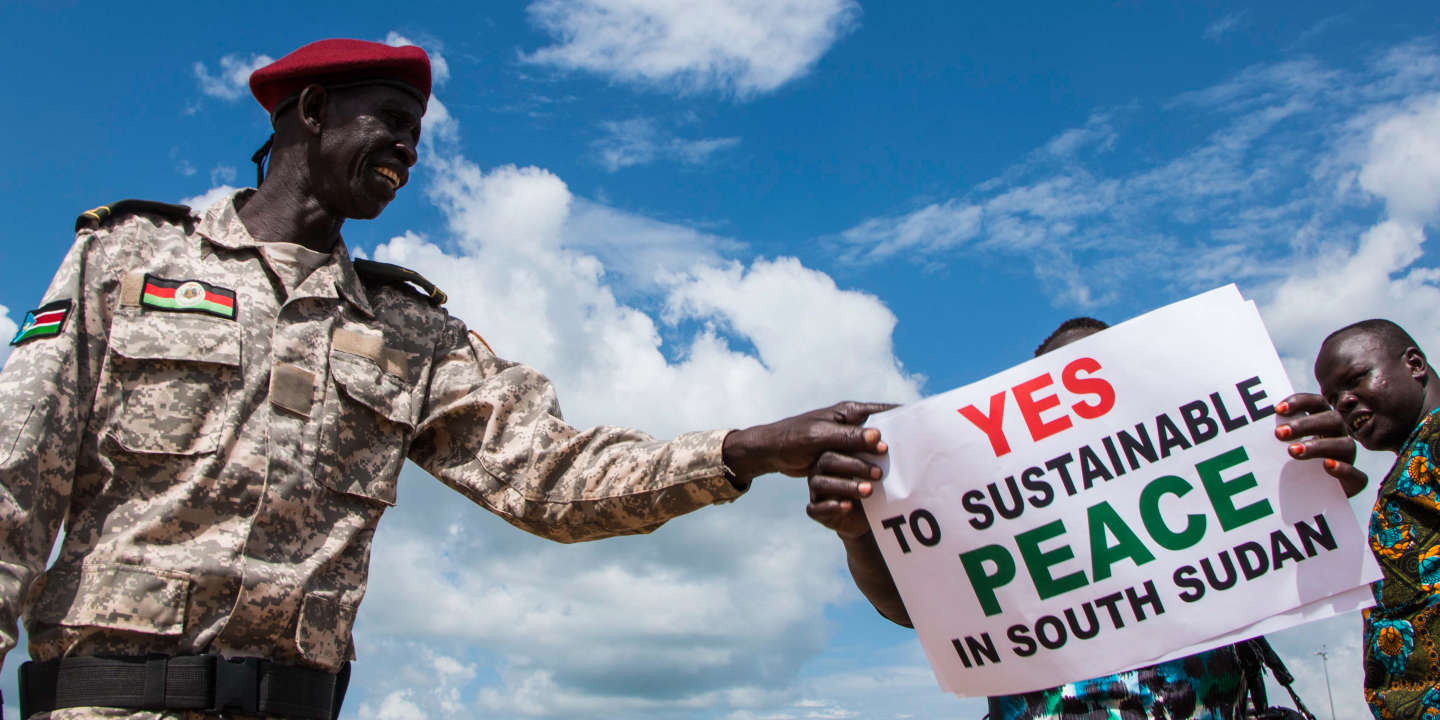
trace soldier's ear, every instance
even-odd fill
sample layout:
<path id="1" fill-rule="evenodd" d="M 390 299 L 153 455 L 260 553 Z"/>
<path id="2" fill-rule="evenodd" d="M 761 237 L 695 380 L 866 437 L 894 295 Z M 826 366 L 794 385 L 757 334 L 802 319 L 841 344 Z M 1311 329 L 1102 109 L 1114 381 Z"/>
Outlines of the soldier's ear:
<path id="1" fill-rule="evenodd" d="M 312 134 L 319 134 L 324 125 L 328 104 L 328 93 L 322 85 L 312 84 L 302 90 L 298 100 L 297 107 L 302 126 Z"/>

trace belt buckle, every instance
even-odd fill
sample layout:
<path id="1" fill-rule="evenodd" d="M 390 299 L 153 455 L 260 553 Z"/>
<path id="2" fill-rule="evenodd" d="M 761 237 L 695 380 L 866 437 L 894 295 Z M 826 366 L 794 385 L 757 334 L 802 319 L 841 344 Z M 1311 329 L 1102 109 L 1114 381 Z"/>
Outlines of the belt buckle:
<path id="1" fill-rule="evenodd" d="M 213 705 L 206 710 L 213 713 L 234 712 L 249 715 L 259 714 L 259 675 L 261 659 L 254 657 L 229 658 L 217 657 L 215 663 Z"/>

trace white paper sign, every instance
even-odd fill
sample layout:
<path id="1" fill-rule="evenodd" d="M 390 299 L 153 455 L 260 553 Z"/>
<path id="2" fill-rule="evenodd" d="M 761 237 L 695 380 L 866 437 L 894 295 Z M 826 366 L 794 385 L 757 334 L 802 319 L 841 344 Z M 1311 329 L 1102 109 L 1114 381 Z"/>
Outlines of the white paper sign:
<path id="1" fill-rule="evenodd" d="M 1094 677 L 1234 641 L 1237 631 L 1255 633 L 1319 619 L 1365 605 L 1363 588 L 1380 574 L 1338 484 L 1315 463 L 1292 460 L 1274 434 L 1273 404 L 1293 391 L 1254 305 L 1230 285 L 1146 314 L 984 380 L 871 418 L 890 446 L 885 478 L 864 508 L 942 688 L 963 695 L 1011 694 Z"/>

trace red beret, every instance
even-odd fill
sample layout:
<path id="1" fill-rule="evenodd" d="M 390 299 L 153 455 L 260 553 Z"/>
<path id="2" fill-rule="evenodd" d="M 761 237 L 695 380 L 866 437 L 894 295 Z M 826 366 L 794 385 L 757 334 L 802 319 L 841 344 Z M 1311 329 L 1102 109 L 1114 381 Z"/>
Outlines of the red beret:
<path id="1" fill-rule="evenodd" d="M 413 46 L 394 47 L 380 43 L 344 38 L 333 38 L 310 43 L 253 72 L 250 77 L 250 86 L 255 97 L 265 109 L 273 114 L 286 100 L 294 97 L 307 85 L 318 84 L 330 87 L 374 83 L 388 84 L 410 92 L 424 105 L 428 100 L 431 88 L 431 72 L 428 56 L 421 48 Z"/>

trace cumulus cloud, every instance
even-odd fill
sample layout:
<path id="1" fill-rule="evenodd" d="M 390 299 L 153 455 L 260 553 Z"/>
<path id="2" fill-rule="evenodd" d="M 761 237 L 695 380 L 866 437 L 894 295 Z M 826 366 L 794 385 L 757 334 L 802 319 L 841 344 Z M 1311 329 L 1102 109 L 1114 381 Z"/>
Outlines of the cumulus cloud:
<path id="1" fill-rule="evenodd" d="M 446 215 L 457 254 L 415 235 L 400 236 L 375 249 L 376 258 L 413 266 L 445 287 L 477 288 L 478 292 L 452 300 L 451 309 L 506 354 L 526 359 L 561 383 L 562 397 L 589 421 L 662 423 L 671 432 L 719 421 L 740 422 L 733 409 L 718 417 L 711 412 L 730 404 L 707 398 L 730 395 L 751 397 L 745 416 L 751 421 L 867 390 L 891 395 L 914 392 L 914 381 L 893 361 L 890 332 L 895 320 L 876 298 L 837 288 L 828 277 L 787 258 L 717 267 L 718 255 L 703 233 L 624 214 L 573 198 L 564 182 L 546 170 L 506 166 L 487 172 L 462 159 L 454 159 L 436 177 L 430 192 Z M 866 367 L 865 378 L 834 372 L 815 377 L 787 354 L 794 345 L 807 344 L 816 357 L 887 359 L 882 365 Z M 621 302 L 611 282 L 626 278 L 667 298 L 661 318 Z M 620 244 L 621 253 L 603 249 L 595 226 L 641 229 L 639 244 Z M 662 346 L 661 337 L 683 325 L 699 328 L 671 352 Z M 727 293 L 749 294 L 750 307 L 722 297 Z M 861 338 L 825 333 L 842 324 Z M 755 347 L 758 358 L 735 348 L 741 344 Z M 716 377 L 735 384 L 721 392 Z M 609 255 L 609 266 L 587 250 Z M 580 392 L 563 393 L 571 382 Z"/>
<path id="2" fill-rule="evenodd" d="M 686 139 L 676 137 L 660 129 L 653 120 L 645 118 L 633 118 L 627 120 L 602 123 L 603 135 L 591 144 L 592 151 L 607 170 L 614 172 L 624 168 L 652 163 L 658 160 L 675 160 L 685 164 L 696 165 L 704 163 L 716 152 L 738 146 L 741 140 L 737 137 Z"/>
<path id="3" fill-rule="evenodd" d="M 251 73 L 258 68 L 273 62 L 273 58 L 263 54 L 228 54 L 219 59 L 217 71 L 213 72 L 202 62 L 193 63 L 193 70 L 203 94 L 212 97 L 227 101 L 235 101 L 249 94 L 248 80 Z"/>
<path id="4" fill-rule="evenodd" d="M 1369 136 L 1369 159 L 1359 172 L 1358 181 L 1364 190 L 1384 199 L 1389 216 L 1399 222 L 1431 223 L 1440 215 L 1440 134 L 1435 128 L 1440 126 L 1440 95 L 1428 95 L 1411 102 L 1401 111 L 1381 122 Z"/>
<path id="5" fill-rule="evenodd" d="M 224 184 L 213 187 L 200 195 L 183 198 L 177 202 L 189 206 L 197 214 L 201 213 L 211 205 L 231 195 L 239 188 Z"/>
<path id="6" fill-rule="evenodd" d="M 1405 326 L 1423 347 L 1440 347 L 1440 322 L 1427 310 L 1440 300 L 1440 268 L 1425 261 L 1426 228 L 1440 218 L 1440 95 L 1426 95 L 1400 106 L 1377 123 L 1362 144 L 1365 161 L 1355 174 L 1359 187 L 1384 202 L 1385 218 L 1362 233 L 1356 243 L 1330 243 L 1299 259 L 1299 267 L 1277 285 L 1273 301 L 1265 306 L 1266 318 L 1279 343 L 1312 356 L 1324 334 L 1347 323 L 1371 317 L 1387 317 Z"/>
<path id="7" fill-rule="evenodd" d="M 744 96 L 768 92 L 806 73 L 838 39 L 858 25 L 859 4 L 853 0 L 685 0 L 681 2 L 656 2 L 652 0 L 536 0 L 527 7 L 532 21 L 559 41 L 522 56 L 527 62 L 569 70 L 585 70 L 628 82 L 690 92 L 721 90 Z"/>
<path id="8" fill-rule="evenodd" d="M 721 262 L 722 257 L 742 250 L 746 244 L 734 239 L 700 230 L 693 227 L 659 220 L 617 210 L 599 202 L 573 197 L 563 230 L 564 246 L 598 258 L 615 285 L 641 292 L 655 292 L 670 274 L 698 265 L 713 265 Z"/>

